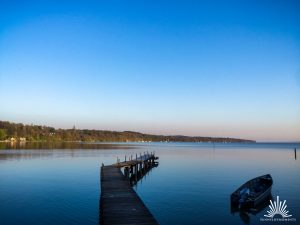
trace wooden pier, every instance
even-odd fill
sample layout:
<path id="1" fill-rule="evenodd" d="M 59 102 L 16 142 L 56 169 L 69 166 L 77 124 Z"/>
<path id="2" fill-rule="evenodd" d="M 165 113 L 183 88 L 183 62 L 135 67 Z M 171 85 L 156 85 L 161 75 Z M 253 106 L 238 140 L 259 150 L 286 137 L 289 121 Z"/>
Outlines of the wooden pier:
<path id="1" fill-rule="evenodd" d="M 125 161 L 121 162 L 117 158 L 117 163 L 107 166 L 102 165 L 101 170 L 101 186 L 100 209 L 100 225 L 134 225 L 132 224 L 140 225 L 158 225 L 158 223 L 137 194 L 132 187 L 140 179 L 152 168 L 158 165 L 156 161 L 158 158 L 152 153 L 147 153 L 133 158 L 132 156 L 128 161 L 125 157 Z M 124 170 L 124 175 L 121 171 L 122 167 Z"/>

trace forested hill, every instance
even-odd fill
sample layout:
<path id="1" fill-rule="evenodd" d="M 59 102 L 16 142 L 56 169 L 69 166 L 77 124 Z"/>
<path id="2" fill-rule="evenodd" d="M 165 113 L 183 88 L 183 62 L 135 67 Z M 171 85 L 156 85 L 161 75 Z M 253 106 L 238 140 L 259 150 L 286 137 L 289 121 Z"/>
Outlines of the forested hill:
<path id="1" fill-rule="evenodd" d="M 116 131 L 96 130 L 80 129 L 75 129 L 75 127 L 72 129 L 56 129 L 52 127 L 36 125 L 26 125 L 19 123 L 12 123 L 5 121 L 0 121 L 0 140 L 9 140 L 24 141 L 26 138 L 26 141 L 88 141 L 111 142 L 159 142 L 163 141 L 172 142 L 253 142 L 255 141 L 248 140 L 229 138 L 196 137 L 182 136 L 175 136 L 153 135 L 129 131 L 118 132 Z"/>

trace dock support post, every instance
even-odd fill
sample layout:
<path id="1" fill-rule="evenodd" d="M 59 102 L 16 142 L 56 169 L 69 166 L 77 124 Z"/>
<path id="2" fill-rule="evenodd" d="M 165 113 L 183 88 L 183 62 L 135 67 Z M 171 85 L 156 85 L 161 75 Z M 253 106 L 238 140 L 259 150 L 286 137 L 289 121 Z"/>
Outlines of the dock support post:
<path id="1" fill-rule="evenodd" d="M 136 164 L 135 167 L 135 182 L 137 182 L 138 169 L 137 166 L 139 164 Z"/>
<path id="2" fill-rule="evenodd" d="M 129 169 L 130 168 L 126 167 L 124 169 L 124 174 L 126 178 L 129 178 Z"/>

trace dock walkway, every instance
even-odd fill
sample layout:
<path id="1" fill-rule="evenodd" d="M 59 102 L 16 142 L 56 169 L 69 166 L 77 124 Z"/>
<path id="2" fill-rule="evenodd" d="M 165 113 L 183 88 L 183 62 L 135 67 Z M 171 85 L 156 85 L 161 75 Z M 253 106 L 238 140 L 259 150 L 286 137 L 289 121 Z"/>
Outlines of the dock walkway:
<path id="1" fill-rule="evenodd" d="M 115 164 L 101 167 L 101 186 L 100 209 L 100 224 L 105 225 L 134 225 L 132 224 L 141 225 L 158 225 L 156 220 L 137 194 L 132 188 L 131 184 L 129 181 L 129 175 L 125 176 L 121 171 L 121 167 L 125 167 L 128 168 L 127 172 L 133 177 L 141 176 L 154 162 L 157 157 L 148 154 L 130 161 L 118 162 Z"/>

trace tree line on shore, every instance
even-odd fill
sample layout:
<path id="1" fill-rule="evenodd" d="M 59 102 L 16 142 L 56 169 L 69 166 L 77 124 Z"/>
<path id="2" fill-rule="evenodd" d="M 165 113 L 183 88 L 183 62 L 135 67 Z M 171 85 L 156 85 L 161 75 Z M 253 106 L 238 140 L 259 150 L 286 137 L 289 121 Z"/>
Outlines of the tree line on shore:
<path id="1" fill-rule="evenodd" d="M 185 136 L 179 135 L 171 136 L 159 135 L 145 134 L 137 132 L 127 131 L 116 131 L 98 130 L 80 129 L 76 129 L 75 126 L 71 129 L 56 129 L 53 127 L 37 125 L 25 125 L 21 123 L 13 123 L 6 121 L 0 121 L 0 141 L 69 141 L 79 141 L 92 142 L 96 141 L 101 142 L 255 142 L 251 140 L 238 139 L 234 138 L 196 137 Z"/>

